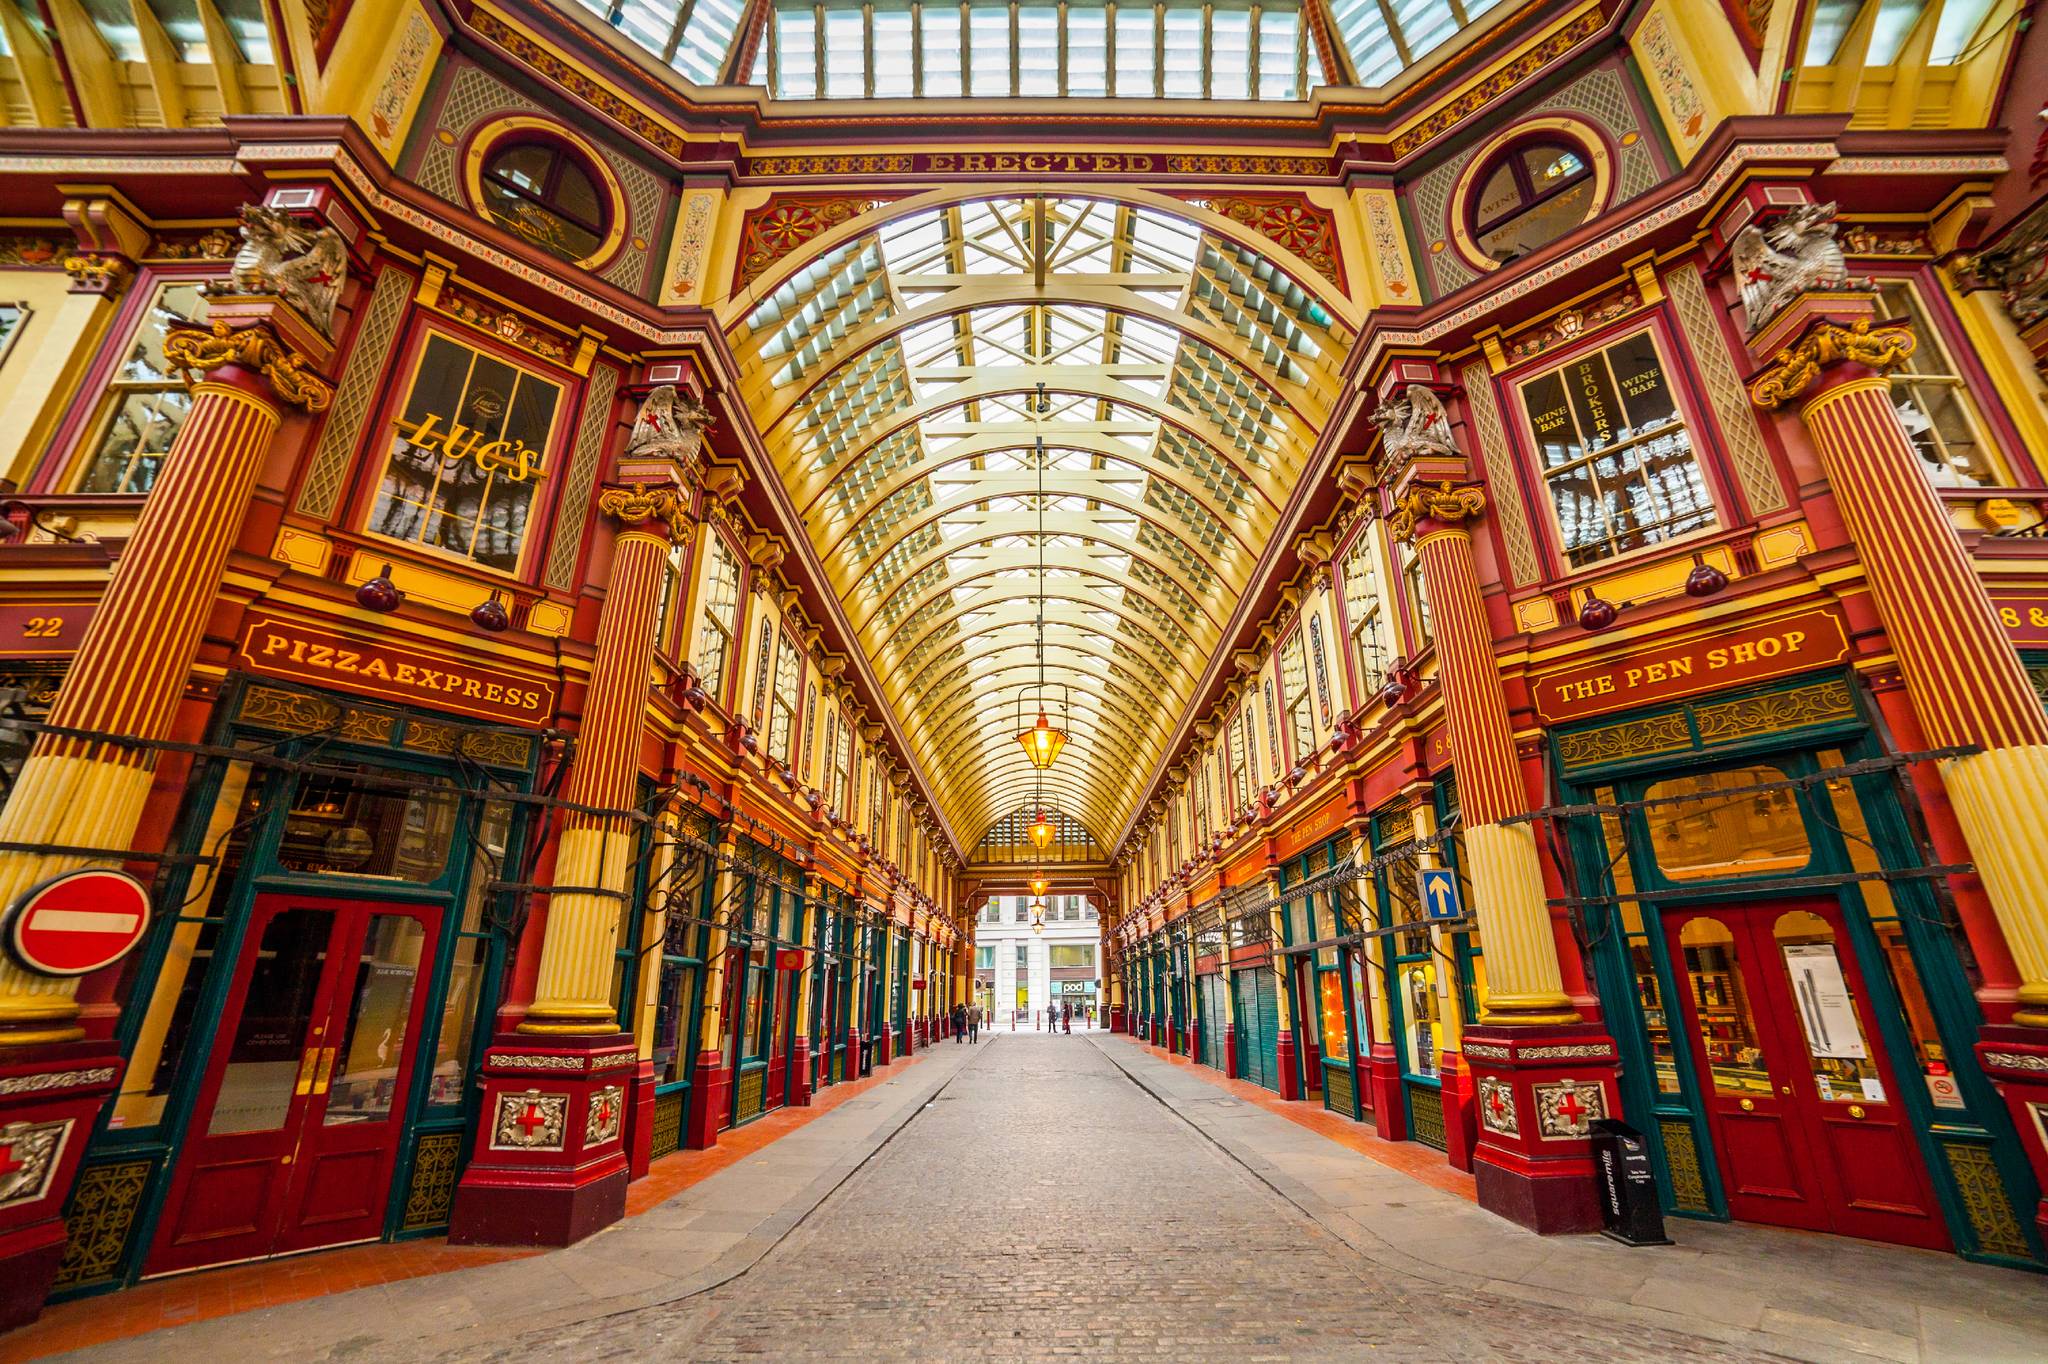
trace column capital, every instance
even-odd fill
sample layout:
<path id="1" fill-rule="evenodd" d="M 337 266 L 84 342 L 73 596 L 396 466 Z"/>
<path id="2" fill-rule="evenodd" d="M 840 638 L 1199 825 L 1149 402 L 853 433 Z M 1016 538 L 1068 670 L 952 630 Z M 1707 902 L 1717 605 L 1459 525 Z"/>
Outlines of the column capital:
<path id="1" fill-rule="evenodd" d="M 311 412 L 325 411 L 332 403 L 333 387 L 311 370 L 308 357 L 281 342 L 266 324 L 258 323 L 237 327 L 224 320 L 214 320 L 208 329 L 176 327 L 166 335 L 162 350 L 168 363 L 187 371 L 211 372 L 231 365 L 261 376 L 280 399 Z"/>
<path id="2" fill-rule="evenodd" d="M 623 529 L 645 529 L 649 522 L 658 521 L 664 524 L 667 538 L 674 542 L 687 541 L 691 528 L 686 495 L 672 486 L 649 487 L 641 482 L 626 487 L 608 487 L 599 494 L 598 503 L 600 511 L 618 521 Z"/>
<path id="3" fill-rule="evenodd" d="M 110 299 L 119 296 L 133 279 L 135 272 L 133 262 L 124 256 L 106 252 L 81 252 L 65 256 L 61 262 L 62 267 L 73 279 L 70 293 L 99 295 Z"/>
<path id="4" fill-rule="evenodd" d="M 1398 499 L 1388 519 L 1389 529 L 1398 540 L 1412 540 L 1425 523 L 1447 528 L 1458 528 L 1482 515 L 1486 506 L 1485 494 L 1478 485 L 1457 486 L 1446 479 L 1435 487 L 1413 486 Z"/>
<path id="5" fill-rule="evenodd" d="M 1908 322 L 1874 324 L 1870 317 L 1862 317 L 1846 324 L 1824 318 L 1814 321 L 1793 343 L 1777 351 L 1767 366 L 1749 385 L 1750 399 L 1759 407 L 1773 412 L 1813 391 L 1825 372 L 1838 365 L 1854 365 L 1877 375 L 1887 375 L 1913 355 L 1916 342 Z"/>

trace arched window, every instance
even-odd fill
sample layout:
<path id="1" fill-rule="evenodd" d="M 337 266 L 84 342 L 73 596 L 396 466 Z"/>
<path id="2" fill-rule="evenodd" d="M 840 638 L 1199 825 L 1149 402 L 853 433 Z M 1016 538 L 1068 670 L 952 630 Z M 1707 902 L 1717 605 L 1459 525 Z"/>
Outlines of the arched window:
<path id="1" fill-rule="evenodd" d="M 1556 140 L 1516 143 L 1497 155 L 1477 181 L 1481 189 L 1472 203 L 1472 235 L 1480 250 L 1493 259 L 1504 263 L 1527 254 L 1573 230 L 1589 216 L 1595 180 L 1587 157 L 1581 150 Z"/>
<path id="2" fill-rule="evenodd" d="M 583 261 L 595 255 L 606 240 L 607 203 L 596 176 L 578 154 L 552 141 L 523 139 L 493 150 L 481 176 L 483 207 L 496 222 L 551 253 L 568 261 Z"/>

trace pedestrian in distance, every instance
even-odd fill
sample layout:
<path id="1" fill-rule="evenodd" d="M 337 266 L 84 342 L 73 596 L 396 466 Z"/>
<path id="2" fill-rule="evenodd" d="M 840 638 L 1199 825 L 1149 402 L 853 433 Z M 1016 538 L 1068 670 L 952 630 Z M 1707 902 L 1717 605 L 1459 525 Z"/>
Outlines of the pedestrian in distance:
<path id="1" fill-rule="evenodd" d="M 1062 1005 L 1062 1014 L 1063 1030 L 1066 1034 L 1071 1035 L 1072 1027 L 1073 1006 L 1069 1003 Z"/>

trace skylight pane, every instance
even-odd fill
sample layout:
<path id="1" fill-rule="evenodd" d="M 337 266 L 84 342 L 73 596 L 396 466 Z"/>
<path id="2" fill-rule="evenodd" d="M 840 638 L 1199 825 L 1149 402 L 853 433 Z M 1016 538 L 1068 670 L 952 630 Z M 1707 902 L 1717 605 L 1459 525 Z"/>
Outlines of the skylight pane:
<path id="1" fill-rule="evenodd" d="M 1046 96 L 1059 94 L 1059 11 L 1052 7 L 1020 7 L 1018 11 L 1018 90 L 1022 96 Z"/>
<path id="2" fill-rule="evenodd" d="M 874 95 L 879 98 L 906 97 L 913 95 L 913 41 L 912 16 L 908 8 L 886 9 L 877 4 L 873 16 L 873 35 Z"/>
<path id="3" fill-rule="evenodd" d="M 969 93 L 975 96 L 1007 96 L 1011 93 L 1010 76 L 1010 29 L 1008 8 L 975 8 L 970 11 L 970 48 Z"/>
<path id="4" fill-rule="evenodd" d="M 1202 13 L 1198 10 L 1170 10 L 1165 13 L 1164 47 L 1162 62 L 1164 77 L 1163 93 L 1169 97 L 1198 97 L 1202 96 Z"/>
<path id="5" fill-rule="evenodd" d="M 1369 86 L 1381 83 L 1398 73 L 1402 65 L 1400 54 L 1387 28 L 1379 0 L 1332 0 L 1330 16 L 1342 37 L 1361 84 Z"/>
<path id="6" fill-rule="evenodd" d="M 1248 11 L 1219 8 L 1214 11 L 1212 24 L 1211 79 L 1210 95 L 1217 99 L 1245 99 L 1251 96 L 1250 49 L 1251 17 Z"/>
<path id="7" fill-rule="evenodd" d="M 1412 58 L 1419 60 L 1435 47 L 1454 35 L 1457 26 L 1455 16 L 1446 0 L 1392 0 L 1391 7 Z"/>
<path id="8" fill-rule="evenodd" d="M 677 6 L 672 3 L 657 3 L 652 0 L 626 0 L 608 16 L 613 25 L 640 45 L 660 55 L 666 52 L 667 41 L 677 18 Z"/>
<path id="9" fill-rule="evenodd" d="M 1067 20 L 1068 44 L 1068 94 L 1079 97 L 1099 97 L 1107 94 L 1107 14 L 1104 8 L 1069 5 Z"/>
<path id="10" fill-rule="evenodd" d="M 818 93 L 815 73 L 816 41 L 814 16 L 809 8 L 776 11 L 773 33 L 772 94 L 784 98 L 814 99 Z"/>
<path id="11" fill-rule="evenodd" d="M 1150 98 L 1155 94 L 1156 57 L 1154 28 L 1155 14 L 1150 7 L 1120 4 L 1116 19 L 1115 92 L 1120 97 Z"/>
<path id="12" fill-rule="evenodd" d="M 923 94 L 932 97 L 956 97 L 964 93 L 962 85 L 960 12 L 957 6 L 926 4 L 923 9 Z"/>
<path id="13" fill-rule="evenodd" d="M 1930 64 L 1945 65 L 1954 63 L 1964 52 L 1981 27 L 1993 0 L 1947 0 L 1940 15 L 1929 55 Z"/>
<path id="14" fill-rule="evenodd" d="M 1262 99 L 1299 99 L 1306 94 L 1296 87 L 1297 43 L 1301 33 L 1298 12 L 1269 10 L 1262 12 L 1259 26 L 1260 42 L 1257 96 Z"/>
<path id="15" fill-rule="evenodd" d="M 729 52 L 741 18 L 741 7 L 737 0 L 698 0 L 677 49 L 673 65 L 687 77 L 701 84 L 715 84 Z"/>

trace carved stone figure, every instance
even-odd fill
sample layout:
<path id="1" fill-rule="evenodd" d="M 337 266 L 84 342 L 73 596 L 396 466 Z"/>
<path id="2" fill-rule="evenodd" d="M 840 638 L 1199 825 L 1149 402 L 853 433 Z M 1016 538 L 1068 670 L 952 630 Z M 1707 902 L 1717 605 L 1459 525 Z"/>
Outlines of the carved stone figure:
<path id="1" fill-rule="evenodd" d="M 263 205 L 244 205 L 240 217 L 241 246 L 231 265 L 233 292 L 277 295 L 295 308 L 324 335 L 331 336 L 334 308 L 346 274 L 345 246 L 338 232 L 329 226 L 307 227 L 283 210 Z"/>
<path id="2" fill-rule="evenodd" d="M 1841 288 L 1849 282 L 1844 254 L 1836 238 L 1835 203 L 1800 205 L 1766 226 L 1748 226 L 1735 238 L 1732 255 L 1743 302 L 1747 331 L 1753 335 L 1795 298 L 1810 291 Z"/>
<path id="3" fill-rule="evenodd" d="M 1381 402 L 1370 418 L 1383 432 L 1383 464 L 1397 466 L 1412 458 L 1434 456 L 1456 456 L 1458 452 L 1451 441 L 1448 417 L 1439 399 L 1427 387 L 1410 383 L 1402 397 Z"/>
<path id="4" fill-rule="evenodd" d="M 624 454 L 632 459 L 667 458 L 686 465 L 694 461 L 702 445 L 703 436 L 715 420 L 714 414 L 691 395 L 679 392 L 675 385 L 662 385 L 651 392 L 643 402 L 636 417 Z"/>

